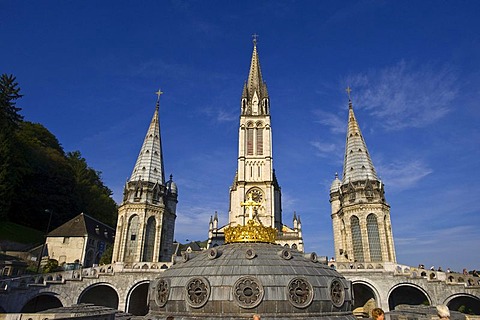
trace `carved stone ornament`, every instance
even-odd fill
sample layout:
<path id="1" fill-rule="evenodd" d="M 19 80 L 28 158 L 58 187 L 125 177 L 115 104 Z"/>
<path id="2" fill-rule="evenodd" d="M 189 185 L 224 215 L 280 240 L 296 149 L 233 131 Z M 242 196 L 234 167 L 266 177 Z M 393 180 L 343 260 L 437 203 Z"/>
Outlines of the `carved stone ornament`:
<path id="1" fill-rule="evenodd" d="M 264 294 L 264 290 L 262 285 L 256 278 L 249 276 L 245 276 L 237 280 L 233 287 L 233 297 L 240 307 L 248 309 L 253 308 L 259 305 L 263 298 Z"/>
<path id="2" fill-rule="evenodd" d="M 305 308 L 309 306 L 313 300 L 314 296 L 314 292 L 312 287 L 310 283 L 306 279 L 298 277 L 291 280 L 287 287 L 287 296 L 292 305 L 298 308 Z"/>
<path id="3" fill-rule="evenodd" d="M 159 279 L 156 284 L 155 291 L 155 302 L 159 307 L 163 307 L 167 303 L 170 289 L 170 287 L 169 283 L 167 279 Z"/>
<path id="4" fill-rule="evenodd" d="M 210 295 L 211 288 L 208 280 L 202 277 L 197 277 L 188 281 L 185 287 L 186 295 L 186 300 L 189 305 L 194 308 L 199 308 L 206 304 Z"/>
<path id="5" fill-rule="evenodd" d="M 345 292 L 344 288 L 342 284 L 338 279 L 335 279 L 331 282 L 330 287 L 330 292 L 331 300 L 334 306 L 336 307 L 340 307 L 344 304 L 345 296 Z"/>
<path id="6" fill-rule="evenodd" d="M 256 257 L 256 254 L 254 249 L 252 248 L 248 248 L 245 253 L 245 257 L 250 260 Z"/>

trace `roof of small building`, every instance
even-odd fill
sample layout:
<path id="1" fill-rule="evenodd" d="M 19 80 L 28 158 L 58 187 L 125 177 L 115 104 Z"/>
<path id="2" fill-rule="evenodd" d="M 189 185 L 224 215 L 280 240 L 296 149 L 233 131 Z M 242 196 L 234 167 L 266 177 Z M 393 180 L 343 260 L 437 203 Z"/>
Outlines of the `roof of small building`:
<path id="1" fill-rule="evenodd" d="M 103 239 L 110 242 L 113 242 L 115 231 L 113 228 L 83 213 L 82 213 L 77 216 L 73 218 L 49 233 L 48 233 L 47 237 L 82 237 L 87 235 Z"/>

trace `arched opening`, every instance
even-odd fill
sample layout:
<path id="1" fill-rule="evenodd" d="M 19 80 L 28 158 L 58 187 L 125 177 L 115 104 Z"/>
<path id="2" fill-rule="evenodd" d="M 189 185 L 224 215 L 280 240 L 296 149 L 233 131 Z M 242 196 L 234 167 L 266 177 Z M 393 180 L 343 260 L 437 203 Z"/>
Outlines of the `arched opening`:
<path id="1" fill-rule="evenodd" d="M 113 288 L 108 285 L 104 284 L 99 284 L 87 288 L 83 291 L 79 298 L 78 303 L 90 303 L 96 305 L 109 307 L 114 309 L 118 309 L 119 299 L 117 292 Z"/>
<path id="2" fill-rule="evenodd" d="M 128 229 L 126 242 L 124 258 L 124 262 L 134 262 L 136 261 L 137 245 L 138 241 L 137 237 L 139 232 L 139 219 L 138 215 L 135 215 L 131 217 L 128 225 Z"/>
<path id="3" fill-rule="evenodd" d="M 350 220 L 351 225 L 351 229 L 353 246 L 354 259 L 357 261 L 364 261 L 362 238 L 361 230 L 359 218 L 356 216 L 352 216 Z"/>
<path id="4" fill-rule="evenodd" d="M 450 300 L 447 304 L 450 310 L 457 311 L 461 312 L 465 314 L 476 315 L 480 315 L 480 299 L 474 296 L 464 295 L 460 295 L 462 296 L 457 296 Z"/>
<path id="5" fill-rule="evenodd" d="M 353 283 L 354 304 L 353 309 L 354 307 L 354 315 L 358 317 L 369 317 L 372 309 L 378 307 L 379 303 L 375 294 L 372 288 L 365 284 L 361 283 Z"/>
<path id="6" fill-rule="evenodd" d="M 377 221 L 377 217 L 373 214 L 369 214 L 367 217 L 367 230 L 369 246 L 370 256 L 371 261 L 382 261 L 382 254 L 380 241 L 379 230 Z"/>
<path id="7" fill-rule="evenodd" d="M 138 284 L 132 288 L 127 300 L 127 304 L 126 308 L 127 312 L 136 316 L 143 316 L 147 314 L 149 310 L 148 305 L 148 294 L 149 282 L 145 282 Z"/>
<path id="8" fill-rule="evenodd" d="M 54 308 L 63 307 L 62 303 L 57 297 L 52 294 L 42 294 L 33 298 L 26 303 L 21 310 L 21 313 L 34 313 Z"/>
<path id="9" fill-rule="evenodd" d="M 409 285 L 399 285 L 392 290 L 389 296 L 388 302 L 390 310 L 394 310 L 396 306 L 401 304 L 414 305 L 430 305 L 431 303 L 429 298 L 424 291 L 417 287 Z"/>
<path id="10" fill-rule="evenodd" d="M 143 257 L 143 261 L 153 262 L 154 256 L 155 234 L 156 226 L 156 222 L 155 217 L 151 216 L 147 221 L 146 231 L 145 235 Z"/>

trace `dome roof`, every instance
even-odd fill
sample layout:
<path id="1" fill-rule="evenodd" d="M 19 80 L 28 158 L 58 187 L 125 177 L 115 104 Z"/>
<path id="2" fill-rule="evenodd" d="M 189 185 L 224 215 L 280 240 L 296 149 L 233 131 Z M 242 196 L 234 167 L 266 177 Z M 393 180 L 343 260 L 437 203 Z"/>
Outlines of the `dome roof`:
<path id="1" fill-rule="evenodd" d="M 339 180 L 338 175 L 336 172 L 335 177 L 335 178 L 332 183 L 330 189 L 330 193 L 332 193 L 338 191 L 341 186 L 341 180 Z"/>
<path id="2" fill-rule="evenodd" d="M 172 178 L 173 178 L 171 174 L 170 176 L 170 180 L 166 182 L 166 188 L 168 192 L 174 194 L 178 195 L 178 188 L 175 182 L 173 182 Z"/>
<path id="3" fill-rule="evenodd" d="M 161 318 L 172 316 L 176 319 L 247 319 L 257 312 L 264 319 L 317 319 L 321 317 L 334 317 L 339 320 L 344 319 L 355 320 L 352 311 L 353 301 L 351 283 L 333 269 L 319 262 L 315 253 L 306 254 L 274 244 L 262 243 L 232 243 L 209 249 L 197 254 L 184 253 L 182 260 L 163 272 L 160 277 L 151 282 L 149 292 L 150 317 Z"/>

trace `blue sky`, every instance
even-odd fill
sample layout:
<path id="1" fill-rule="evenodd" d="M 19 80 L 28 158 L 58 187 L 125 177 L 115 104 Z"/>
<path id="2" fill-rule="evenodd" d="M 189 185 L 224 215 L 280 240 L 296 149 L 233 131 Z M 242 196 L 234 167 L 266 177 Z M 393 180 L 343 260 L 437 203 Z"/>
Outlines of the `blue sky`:
<path id="1" fill-rule="evenodd" d="M 123 185 L 131 173 L 155 106 L 155 92 L 159 87 L 165 92 L 161 101 L 161 124 L 166 175 L 172 173 L 179 187 L 179 199 L 175 237 L 178 241 L 206 239 L 209 217 L 218 211 L 221 225 L 227 222 L 228 193 L 237 165 L 237 137 L 241 91 L 248 72 L 252 49 L 252 33 L 258 33 L 258 47 L 263 76 L 267 83 L 271 101 L 274 165 L 282 189 L 284 222 L 290 226 L 294 210 L 302 217 L 306 250 L 329 256 L 334 254 L 328 189 L 336 173 L 342 171 L 348 104 L 345 88 L 350 85 L 355 112 L 378 174 L 386 185 L 386 197 L 389 202 L 398 262 L 404 264 L 449 267 L 456 270 L 480 268 L 480 132 L 479 128 L 480 74 L 480 3 L 473 1 L 174 1 L 10 1 L 0 1 L 0 30 L 2 37 L 0 72 L 15 74 L 25 96 L 19 103 L 26 120 L 42 123 L 57 136 L 66 151 L 79 150 L 93 168 L 102 172 L 103 181 L 114 191 L 115 200 L 120 202 Z"/>

